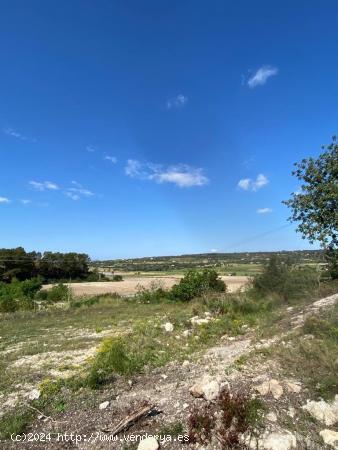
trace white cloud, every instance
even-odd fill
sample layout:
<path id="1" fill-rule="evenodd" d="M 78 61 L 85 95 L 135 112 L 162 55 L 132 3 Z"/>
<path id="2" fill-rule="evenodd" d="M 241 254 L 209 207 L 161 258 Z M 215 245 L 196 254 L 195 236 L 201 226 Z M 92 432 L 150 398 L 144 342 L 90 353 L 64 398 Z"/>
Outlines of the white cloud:
<path id="1" fill-rule="evenodd" d="M 140 178 L 142 177 L 143 179 L 142 170 L 142 163 L 139 162 L 139 161 L 131 159 L 128 159 L 125 168 L 125 174 L 133 178 L 135 177 Z"/>
<path id="2" fill-rule="evenodd" d="M 9 127 L 2 129 L 3 133 L 4 133 L 8 135 L 24 141 L 32 142 L 36 142 L 36 139 L 34 138 L 30 138 L 20 133 L 12 128 Z"/>
<path id="3" fill-rule="evenodd" d="M 160 169 L 158 170 L 152 175 L 148 178 L 154 180 L 159 183 L 171 183 L 175 184 L 180 187 L 185 187 L 200 186 L 204 185 L 208 183 L 208 179 L 202 174 L 202 169 L 198 168 L 192 168 L 186 165 L 182 165 L 178 166 L 170 167 L 164 170 Z"/>
<path id="4" fill-rule="evenodd" d="M 68 188 L 64 190 L 64 195 L 65 195 L 75 201 L 80 200 L 82 196 L 83 197 L 91 197 L 95 195 L 93 192 L 86 188 L 85 188 L 79 183 L 75 181 L 72 181 L 72 185 L 75 187 Z"/>
<path id="5" fill-rule="evenodd" d="M 90 145 L 88 145 L 87 147 L 86 145 L 86 150 L 89 152 L 95 152 L 96 150 L 96 148 Z"/>
<path id="6" fill-rule="evenodd" d="M 0 196 L 0 203 L 6 204 L 11 202 L 10 201 L 7 197 L 4 197 Z"/>
<path id="7" fill-rule="evenodd" d="M 248 79 L 247 83 L 250 88 L 254 88 L 261 85 L 264 85 L 271 76 L 275 76 L 278 72 L 278 68 L 272 66 L 268 66 L 266 65 L 261 67 Z"/>
<path id="8" fill-rule="evenodd" d="M 245 179 L 241 179 L 238 183 L 238 185 L 241 189 L 245 190 L 249 190 L 249 189 L 251 185 L 252 180 L 249 178 Z"/>
<path id="9" fill-rule="evenodd" d="M 180 94 L 166 101 L 168 102 L 166 103 L 167 109 L 178 108 L 185 106 L 188 100 L 187 96 L 183 95 L 184 94 Z"/>
<path id="10" fill-rule="evenodd" d="M 269 182 L 268 178 L 263 174 L 259 174 L 255 180 L 251 179 L 252 178 L 241 179 L 238 183 L 238 187 L 246 191 L 250 190 L 255 192 L 256 191 L 267 185 Z"/>
<path id="11" fill-rule="evenodd" d="M 252 190 L 255 191 L 256 191 L 265 186 L 269 183 L 269 182 L 268 178 L 264 175 L 263 174 L 259 174 L 256 179 L 252 184 Z"/>
<path id="12" fill-rule="evenodd" d="M 217 253 L 218 251 L 218 250 L 213 248 L 213 249 L 210 250 L 211 253 Z"/>
<path id="13" fill-rule="evenodd" d="M 270 208 L 260 208 L 255 211 L 259 214 L 264 214 L 271 213 L 272 211 L 272 209 Z"/>
<path id="14" fill-rule="evenodd" d="M 48 181 L 39 182 L 35 181 L 30 181 L 29 183 L 34 189 L 39 191 L 52 190 L 58 190 L 59 188 L 59 186 L 55 183 Z"/>
<path id="15" fill-rule="evenodd" d="M 138 160 L 128 160 L 125 168 L 125 172 L 128 176 L 145 180 L 150 180 L 160 184 L 165 183 L 171 183 L 183 188 L 195 186 L 201 186 L 207 184 L 209 180 L 203 173 L 203 169 L 199 168 L 195 168 L 187 165 L 181 164 L 175 166 L 163 167 L 162 165 L 150 163 L 142 163 Z"/>
<path id="16" fill-rule="evenodd" d="M 106 155 L 102 158 L 105 160 L 109 161 L 113 164 L 116 164 L 117 162 L 117 158 L 112 156 Z"/>
<path id="17" fill-rule="evenodd" d="M 26 199 L 21 199 L 20 201 L 23 205 L 27 205 L 33 202 L 30 201 L 32 200 Z"/>

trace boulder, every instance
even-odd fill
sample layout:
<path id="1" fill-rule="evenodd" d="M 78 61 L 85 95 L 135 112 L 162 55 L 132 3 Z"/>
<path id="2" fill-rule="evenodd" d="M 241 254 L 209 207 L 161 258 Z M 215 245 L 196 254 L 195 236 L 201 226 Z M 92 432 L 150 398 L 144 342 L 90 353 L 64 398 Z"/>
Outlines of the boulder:
<path id="1" fill-rule="evenodd" d="M 323 440 L 325 444 L 330 445 L 335 449 L 338 450 L 338 432 L 332 430 L 326 429 L 324 429 L 319 433 Z"/>
<path id="2" fill-rule="evenodd" d="M 307 401 L 307 404 L 302 407 L 305 410 L 311 414 L 314 418 L 328 426 L 333 425 L 338 422 L 338 395 L 336 395 L 334 401 L 330 403 L 326 402 L 322 399 L 318 401 Z"/>
<path id="3" fill-rule="evenodd" d="M 264 450 L 290 450 L 296 448 L 297 444 L 296 439 L 291 433 L 287 431 L 281 432 L 274 432 L 268 435 L 259 443 L 259 449 Z"/>
<path id="4" fill-rule="evenodd" d="M 269 394 L 270 393 L 272 394 L 275 399 L 279 399 L 283 394 L 283 388 L 278 381 L 274 379 L 270 379 L 270 380 L 265 381 L 260 385 L 255 387 L 255 388 L 260 394 L 264 396 Z"/>
<path id="5" fill-rule="evenodd" d="M 159 449 L 159 444 L 157 440 L 153 437 L 148 437 L 146 438 L 141 440 L 137 448 L 137 450 L 155 450 Z"/>
<path id="6" fill-rule="evenodd" d="M 203 397 L 208 401 L 212 401 L 216 400 L 219 395 L 221 387 L 218 381 L 217 380 L 209 379 L 205 379 L 201 381 L 194 384 L 190 389 L 190 394 L 197 398 L 202 397 Z"/>

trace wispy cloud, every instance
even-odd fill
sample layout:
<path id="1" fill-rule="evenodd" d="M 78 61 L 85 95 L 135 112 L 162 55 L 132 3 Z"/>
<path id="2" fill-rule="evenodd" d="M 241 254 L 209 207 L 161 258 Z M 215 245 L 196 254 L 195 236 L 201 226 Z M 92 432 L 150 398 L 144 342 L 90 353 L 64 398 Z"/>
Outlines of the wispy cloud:
<path id="1" fill-rule="evenodd" d="M 182 94 L 180 94 L 175 97 L 169 99 L 166 103 L 167 109 L 178 108 L 185 106 L 188 100 L 188 97 Z"/>
<path id="2" fill-rule="evenodd" d="M 248 191 L 256 191 L 267 185 L 269 182 L 268 178 L 263 174 L 259 174 L 255 180 L 254 180 L 250 178 L 241 179 L 238 183 L 238 187 L 243 190 Z"/>
<path id="3" fill-rule="evenodd" d="M 86 150 L 89 152 L 95 152 L 96 150 L 97 149 L 93 146 L 91 145 L 87 145 L 89 146 L 86 146 Z"/>
<path id="4" fill-rule="evenodd" d="M 20 201 L 23 205 L 27 205 L 32 203 L 32 201 L 28 199 L 21 199 Z"/>
<path id="5" fill-rule="evenodd" d="M 35 181 L 34 180 L 29 182 L 29 183 L 33 189 L 40 191 L 51 190 L 59 190 L 59 186 L 57 184 L 50 181 L 45 181 L 41 182 Z"/>
<path id="6" fill-rule="evenodd" d="M 6 204 L 10 203 L 10 200 L 6 197 L 4 197 L 0 196 L 0 204 Z"/>
<path id="7" fill-rule="evenodd" d="M 102 158 L 105 160 L 109 161 L 113 164 L 116 164 L 117 162 L 117 158 L 113 156 L 106 155 Z"/>
<path id="8" fill-rule="evenodd" d="M 266 65 L 261 67 L 248 79 L 247 83 L 250 88 L 254 88 L 261 85 L 264 85 L 270 77 L 277 75 L 278 71 L 279 71 L 278 68 L 271 66 Z"/>
<path id="9" fill-rule="evenodd" d="M 28 137 L 19 132 L 14 129 L 10 127 L 7 127 L 2 130 L 3 132 L 4 133 L 8 135 L 24 141 L 32 142 L 36 142 L 36 139 L 34 138 Z"/>
<path id="10" fill-rule="evenodd" d="M 88 189 L 84 187 L 79 183 L 75 181 L 72 181 L 72 187 L 68 188 L 67 188 L 63 191 L 66 196 L 75 201 L 79 200 L 83 197 L 91 197 L 95 195 L 93 192 Z"/>
<path id="11" fill-rule="evenodd" d="M 259 214 L 267 214 L 272 212 L 272 209 L 270 208 L 260 208 L 255 211 Z"/>
<path id="12" fill-rule="evenodd" d="M 171 183 L 183 188 L 198 186 L 202 186 L 208 183 L 208 178 L 203 173 L 203 169 L 199 168 L 195 168 L 184 164 L 180 164 L 173 166 L 163 167 L 162 165 L 150 163 L 141 163 L 140 161 L 129 159 L 125 167 L 125 174 L 133 178 L 154 181 L 159 184 L 166 183 Z"/>

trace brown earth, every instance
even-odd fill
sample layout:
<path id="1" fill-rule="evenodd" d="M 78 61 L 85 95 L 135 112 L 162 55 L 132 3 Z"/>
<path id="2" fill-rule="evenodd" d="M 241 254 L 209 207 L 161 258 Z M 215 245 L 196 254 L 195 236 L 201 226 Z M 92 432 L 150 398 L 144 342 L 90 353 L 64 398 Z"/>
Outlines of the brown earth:
<path id="1" fill-rule="evenodd" d="M 145 288 L 149 288 L 154 285 L 168 289 L 179 282 L 182 276 L 178 275 L 165 275 L 161 276 L 138 276 L 125 278 L 123 281 L 117 282 L 90 282 L 70 283 L 66 284 L 71 287 L 73 295 L 77 297 L 82 296 L 90 296 L 108 293 L 116 293 L 122 296 L 126 296 L 135 294 L 141 286 Z M 226 283 L 229 292 L 233 292 L 243 287 L 248 282 L 248 277 L 244 276 L 221 276 L 222 280 Z M 54 285 L 45 285 L 44 289 L 49 289 Z"/>

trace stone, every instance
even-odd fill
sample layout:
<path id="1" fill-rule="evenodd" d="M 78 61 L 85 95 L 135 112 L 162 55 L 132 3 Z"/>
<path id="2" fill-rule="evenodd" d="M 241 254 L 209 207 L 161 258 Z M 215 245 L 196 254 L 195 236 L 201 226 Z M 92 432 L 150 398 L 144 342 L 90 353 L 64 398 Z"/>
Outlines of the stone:
<path id="1" fill-rule="evenodd" d="M 270 393 L 272 394 L 275 399 L 279 399 L 283 394 L 283 388 L 278 381 L 274 379 L 269 379 L 271 380 L 265 381 L 260 385 L 255 387 L 255 388 L 260 394 L 264 396 L 269 394 Z"/>
<path id="2" fill-rule="evenodd" d="M 266 450 L 290 450 L 296 448 L 297 444 L 296 439 L 290 432 L 285 431 L 281 432 L 274 432 L 270 434 L 262 440 L 259 444 L 259 449 Z"/>
<path id="3" fill-rule="evenodd" d="M 28 396 L 29 400 L 34 400 L 39 399 L 40 395 L 40 391 L 36 389 L 33 389 L 29 394 Z"/>
<path id="4" fill-rule="evenodd" d="M 165 331 L 169 333 L 173 332 L 174 328 L 174 325 L 172 323 L 168 322 L 164 324 L 163 327 Z"/>
<path id="5" fill-rule="evenodd" d="M 190 389 L 190 394 L 197 398 L 203 397 L 208 401 L 212 401 L 216 400 L 219 395 L 220 391 L 220 385 L 217 380 L 206 379 L 194 384 Z"/>
<path id="6" fill-rule="evenodd" d="M 184 338 L 185 337 L 189 337 L 192 333 L 192 331 L 188 329 L 186 330 L 184 330 L 182 334 Z"/>
<path id="7" fill-rule="evenodd" d="M 157 440 L 153 437 L 148 437 L 146 438 L 141 440 L 137 448 L 137 450 L 155 450 L 159 449 L 159 444 Z"/>
<path id="8" fill-rule="evenodd" d="M 274 412 L 270 412 L 266 415 L 266 419 L 271 422 L 276 422 L 277 420 L 277 416 Z"/>
<path id="9" fill-rule="evenodd" d="M 102 410 L 106 409 L 108 407 L 109 403 L 109 401 L 105 401 L 103 402 L 99 405 L 99 409 Z"/>
<path id="10" fill-rule="evenodd" d="M 311 414 L 314 418 L 328 426 L 334 425 L 338 420 L 338 395 L 336 395 L 334 401 L 329 403 L 326 402 L 322 399 L 318 401 L 307 401 L 307 404 L 302 407 L 305 410 Z"/>
<path id="11" fill-rule="evenodd" d="M 190 364 L 191 363 L 187 360 L 186 360 L 182 363 L 182 367 L 188 367 Z"/>
<path id="12" fill-rule="evenodd" d="M 298 393 L 301 391 L 301 387 L 300 383 L 297 382 L 287 381 L 286 385 L 289 392 Z"/>
<path id="13" fill-rule="evenodd" d="M 324 429 L 319 433 L 323 440 L 325 444 L 330 445 L 335 449 L 338 450 L 338 432 L 332 430 L 326 429 Z"/>
<path id="14" fill-rule="evenodd" d="M 202 318 L 194 317 L 190 320 L 192 325 L 202 325 L 206 324 L 210 322 L 210 319 L 208 318 Z"/>

